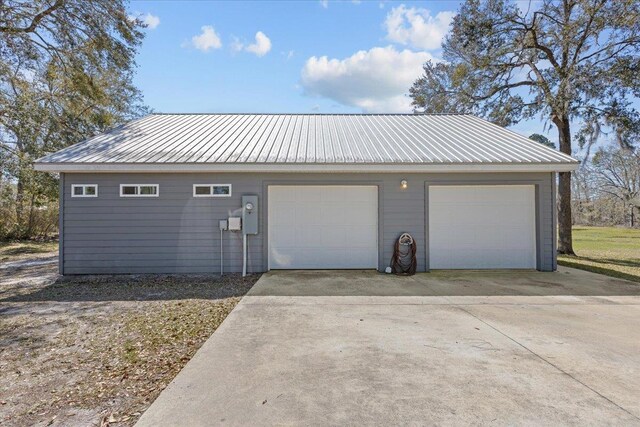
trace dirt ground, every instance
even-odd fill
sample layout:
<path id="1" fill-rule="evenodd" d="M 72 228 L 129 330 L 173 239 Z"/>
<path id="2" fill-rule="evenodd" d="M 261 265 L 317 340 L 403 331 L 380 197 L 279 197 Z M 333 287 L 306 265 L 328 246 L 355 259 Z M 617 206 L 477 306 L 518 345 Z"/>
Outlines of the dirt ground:
<path id="1" fill-rule="evenodd" d="M 42 252 L 31 258 L 23 256 L 0 262 L 0 425 L 81 426 L 133 425 L 142 413 L 215 330 L 260 276 L 254 275 L 244 279 L 235 274 L 221 278 L 213 276 L 104 276 L 61 278 L 56 274 L 56 258 L 54 252 Z"/>

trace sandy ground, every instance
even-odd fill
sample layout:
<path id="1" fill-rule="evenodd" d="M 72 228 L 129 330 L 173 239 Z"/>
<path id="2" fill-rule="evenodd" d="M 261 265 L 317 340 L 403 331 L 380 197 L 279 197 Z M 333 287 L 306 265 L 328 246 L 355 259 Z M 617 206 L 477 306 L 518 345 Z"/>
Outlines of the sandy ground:
<path id="1" fill-rule="evenodd" d="M 0 262 L 0 425 L 82 426 L 93 425 L 132 425 L 202 344 L 216 329 L 258 278 L 254 275 L 243 279 L 235 274 L 221 278 L 213 276 L 105 276 L 62 278 L 58 276 L 56 254 L 51 252 Z"/>

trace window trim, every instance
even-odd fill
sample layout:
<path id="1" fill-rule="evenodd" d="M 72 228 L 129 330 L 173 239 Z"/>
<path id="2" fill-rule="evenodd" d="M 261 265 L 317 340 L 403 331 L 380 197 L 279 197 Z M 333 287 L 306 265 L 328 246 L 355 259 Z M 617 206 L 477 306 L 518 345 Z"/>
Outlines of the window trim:
<path id="1" fill-rule="evenodd" d="M 225 197 L 232 197 L 232 184 L 193 184 L 193 197 L 203 198 L 207 198 L 218 197 L 216 198 Z M 229 188 L 229 194 L 214 194 L 214 187 L 221 187 L 225 186 Z M 196 187 L 209 187 L 210 190 L 210 194 L 196 194 Z"/>
<path id="2" fill-rule="evenodd" d="M 71 197 L 78 198 L 93 198 L 98 197 L 98 185 L 96 184 L 72 184 L 71 187 Z M 86 194 L 86 190 L 84 189 L 87 187 L 95 187 L 95 195 L 90 195 Z M 83 194 L 81 195 L 76 195 L 75 192 L 75 188 L 83 188 Z"/>
<path id="3" fill-rule="evenodd" d="M 120 184 L 120 197 L 131 197 L 135 198 L 144 197 L 159 197 L 159 184 Z M 140 187 L 156 187 L 156 194 L 140 194 Z M 123 187 L 136 187 L 137 194 L 123 194 Z"/>

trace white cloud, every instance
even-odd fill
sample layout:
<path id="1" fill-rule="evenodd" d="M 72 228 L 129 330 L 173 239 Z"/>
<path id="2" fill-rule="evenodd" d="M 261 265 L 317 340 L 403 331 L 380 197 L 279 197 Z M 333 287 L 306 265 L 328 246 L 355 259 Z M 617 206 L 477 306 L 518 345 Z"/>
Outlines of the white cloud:
<path id="1" fill-rule="evenodd" d="M 255 43 L 247 45 L 240 41 L 240 39 L 234 36 L 232 41 L 231 46 L 232 51 L 237 52 L 244 51 L 252 53 L 260 57 L 264 56 L 270 51 L 272 46 L 271 41 L 262 31 L 258 31 L 255 36 Z M 293 55 L 292 51 L 290 51 L 289 55 Z M 286 58 L 289 59 L 289 56 Z"/>
<path id="2" fill-rule="evenodd" d="M 146 25 L 147 25 L 147 28 L 152 30 L 156 28 L 160 25 L 160 18 L 157 16 L 150 14 L 152 13 L 147 13 L 140 18 L 142 22 Z"/>
<path id="3" fill-rule="evenodd" d="M 449 11 L 439 12 L 435 17 L 430 14 L 430 11 L 422 8 L 408 8 L 403 4 L 392 9 L 388 14 L 384 23 L 387 33 L 387 39 L 405 45 L 410 45 L 417 48 L 426 49 L 436 49 L 440 47 L 442 40 L 448 31 L 450 22 L 456 13 Z"/>
<path id="4" fill-rule="evenodd" d="M 360 51 L 345 59 L 331 59 L 326 56 L 308 58 L 301 72 L 301 83 L 306 94 L 330 98 L 344 105 L 359 107 L 366 112 L 411 112 L 411 100 L 405 95 L 412 84 L 422 74 L 422 66 L 427 60 L 434 59 L 430 53 L 405 50 L 399 51 L 391 46 L 373 48 L 367 51 Z"/>
<path id="5" fill-rule="evenodd" d="M 255 42 L 249 45 L 244 49 L 247 51 L 255 54 L 260 57 L 264 56 L 267 53 L 271 50 L 271 41 L 262 31 L 258 31 L 255 36 Z"/>
<path id="6" fill-rule="evenodd" d="M 199 50 L 206 52 L 212 49 L 218 49 L 222 47 L 222 43 L 219 36 L 215 30 L 212 26 L 201 26 L 202 33 L 198 35 L 192 37 L 191 42 L 194 47 Z"/>

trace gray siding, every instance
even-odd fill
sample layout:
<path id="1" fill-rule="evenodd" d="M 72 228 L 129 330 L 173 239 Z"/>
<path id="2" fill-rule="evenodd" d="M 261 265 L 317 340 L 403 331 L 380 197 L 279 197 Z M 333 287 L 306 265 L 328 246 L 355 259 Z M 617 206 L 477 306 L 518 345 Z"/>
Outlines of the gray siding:
<path id="1" fill-rule="evenodd" d="M 363 184 L 378 185 L 380 218 L 379 263 L 381 271 L 388 265 L 395 240 L 403 232 L 410 232 L 417 239 L 419 271 L 428 270 L 426 193 L 429 185 L 441 183 L 480 184 L 533 184 L 537 186 L 539 270 L 553 270 L 555 266 L 554 236 L 553 173 L 447 174 L 233 174 L 84 174 L 66 173 L 63 180 L 64 197 L 61 201 L 63 259 L 61 270 L 66 274 L 135 273 L 218 273 L 220 268 L 220 236 L 218 220 L 240 215 L 241 196 L 247 194 L 259 195 L 260 204 L 260 234 L 249 237 L 249 272 L 261 272 L 267 269 L 267 189 L 269 184 Z M 240 233 L 224 232 L 224 272 L 240 272 L 242 267 L 242 237 Z M 229 183 L 233 185 L 231 198 L 192 198 L 193 183 Z M 160 184 L 159 197 L 141 198 L 119 198 L 119 184 L 133 184 Z M 72 184 L 99 184 L 99 198 L 71 198 Z M 402 179 L 408 180 L 408 188 L 403 190 L 399 187 Z"/>

